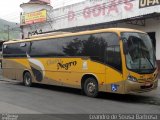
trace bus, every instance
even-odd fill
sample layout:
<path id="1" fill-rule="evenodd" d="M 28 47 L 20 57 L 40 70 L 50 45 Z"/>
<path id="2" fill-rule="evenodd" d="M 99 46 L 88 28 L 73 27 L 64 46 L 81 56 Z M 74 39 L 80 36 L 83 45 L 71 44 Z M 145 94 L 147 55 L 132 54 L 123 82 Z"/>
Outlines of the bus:
<path id="1" fill-rule="evenodd" d="M 148 35 L 144 32 L 132 29 L 124 28 L 109 28 L 107 29 L 103 29 L 86 31 L 80 32 L 59 34 L 39 37 L 16 41 L 8 41 L 3 44 L 3 53 L 2 66 L 3 76 L 10 79 L 17 80 L 23 82 L 25 86 L 30 86 L 34 83 L 38 83 L 47 84 L 55 86 L 62 86 L 80 89 L 89 97 L 96 97 L 99 92 L 108 92 L 122 94 L 129 94 L 135 92 L 145 92 L 150 91 L 158 87 L 158 70 L 156 61 L 155 52 L 152 41 Z"/>

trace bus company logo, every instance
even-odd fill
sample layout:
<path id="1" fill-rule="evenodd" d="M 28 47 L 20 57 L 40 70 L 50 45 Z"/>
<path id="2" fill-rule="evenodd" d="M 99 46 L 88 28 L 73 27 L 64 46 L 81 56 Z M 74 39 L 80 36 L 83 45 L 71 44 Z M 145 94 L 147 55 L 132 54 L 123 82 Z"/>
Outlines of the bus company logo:
<path id="1" fill-rule="evenodd" d="M 71 62 L 70 62 L 63 64 L 63 62 L 58 63 L 57 66 L 58 71 L 59 69 L 63 69 L 68 70 L 70 67 L 75 66 L 77 65 L 77 61 L 73 61 Z"/>
<path id="2" fill-rule="evenodd" d="M 160 5 L 160 0 L 139 0 L 139 8 L 143 8 L 157 5 Z"/>

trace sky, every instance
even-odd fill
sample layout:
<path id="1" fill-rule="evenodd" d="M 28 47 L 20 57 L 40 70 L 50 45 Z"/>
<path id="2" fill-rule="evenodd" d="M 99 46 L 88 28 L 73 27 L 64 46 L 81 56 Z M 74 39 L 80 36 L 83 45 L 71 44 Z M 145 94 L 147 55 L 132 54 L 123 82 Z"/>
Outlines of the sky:
<path id="1" fill-rule="evenodd" d="M 30 0 L 2 0 L 0 4 L 0 18 L 3 19 L 7 20 L 8 21 L 19 23 L 20 19 L 20 12 L 22 12 L 22 9 L 20 8 L 20 4 L 28 2 Z M 82 1 L 85 1 L 83 0 L 51 0 L 51 5 L 54 7 L 56 7 L 70 4 Z"/>

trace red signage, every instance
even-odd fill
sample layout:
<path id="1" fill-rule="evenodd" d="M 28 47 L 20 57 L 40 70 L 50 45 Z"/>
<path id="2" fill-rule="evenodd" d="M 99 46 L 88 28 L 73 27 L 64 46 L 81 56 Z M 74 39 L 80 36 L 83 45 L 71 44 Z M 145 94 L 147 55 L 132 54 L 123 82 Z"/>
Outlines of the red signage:
<path id="1" fill-rule="evenodd" d="M 112 15 L 110 14 L 115 13 L 120 14 L 120 10 L 124 9 L 122 10 L 127 11 L 131 11 L 133 8 L 134 7 L 132 2 L 129 1 L 131 0 L 112 0 L 110 4 L 109 5 L 105 4 L 107 3 L 97 4 L 93 6 L 86 6 L 83 10 L 83 18 L 87 19 L 91 18 L 100 17 L 98 16 Z M 76 12 L 71 10 L 69 11 L 68 12 L 68 21 L 71 21 L 76 20 Z M 122 4 L 123 7 L 122 8 L 118 7 Z M 122 1 L 123 3 L 123 4 L 121 3 Z"/>

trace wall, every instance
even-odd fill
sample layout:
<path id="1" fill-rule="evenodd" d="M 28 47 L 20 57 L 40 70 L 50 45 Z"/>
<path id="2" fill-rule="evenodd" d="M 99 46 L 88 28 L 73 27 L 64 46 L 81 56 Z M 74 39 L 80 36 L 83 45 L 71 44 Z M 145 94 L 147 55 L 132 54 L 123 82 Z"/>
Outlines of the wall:
<path id="1" fill-rule="evenodd" d="M 51 18 L 55 18 L 53 20 L 53 25 L 56 30 L 59 29 L 69 28 L 77 26 L 82 26 L 95 24 L 108 22 L 126 19 L 128 18 L 135 17 L 152 13 L 160 11 L 160 9 L 159 5 L 155 6 L 148 7 L 144 8 L 139 8 L 139 0 L 97 0 L 97 2 L 92 2 L 92 0 L 86 0 L 86 1 L 79 3 L 80 4 L 70 5 L 62 8 L 56 9 L 55 8 L 51 17 Z"/>

